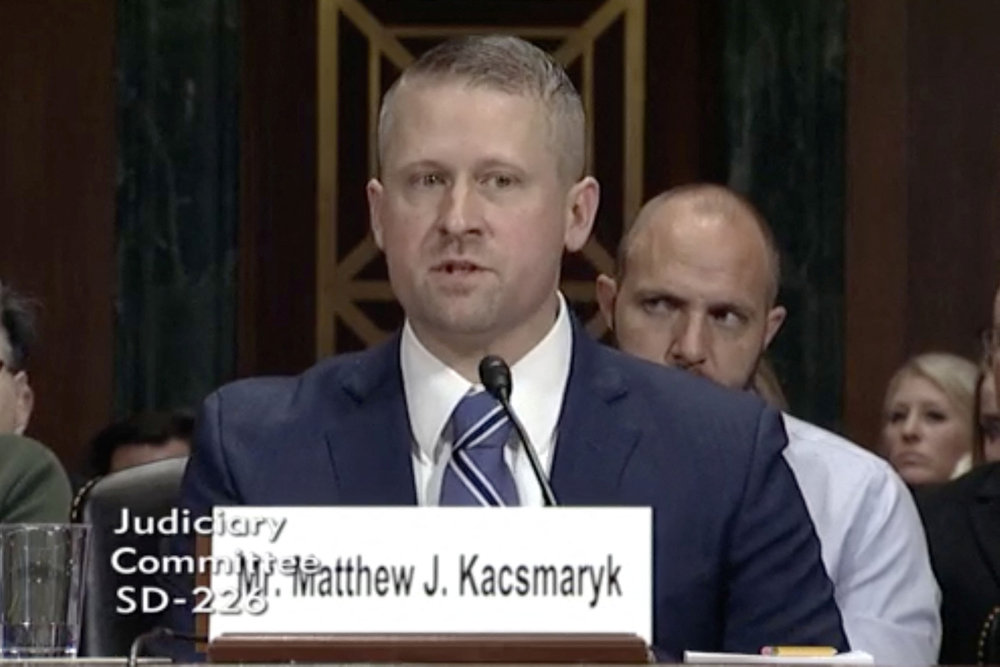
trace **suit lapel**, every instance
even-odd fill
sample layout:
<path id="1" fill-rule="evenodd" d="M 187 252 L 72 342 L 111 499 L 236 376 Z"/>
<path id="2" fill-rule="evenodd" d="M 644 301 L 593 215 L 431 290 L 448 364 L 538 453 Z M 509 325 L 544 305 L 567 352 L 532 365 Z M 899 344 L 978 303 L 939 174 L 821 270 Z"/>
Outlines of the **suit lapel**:
<path id="1" fill-rule="evenodd" d="M 615 354 L 592 340 L 574 318 L 573 359 L 559 426 L 551 477 L 554 491 L 559 502 L 568 505 L 612 504 L 620 500 L 620 483 L 624 468 L 638 441 L 638 431 L 622 414 L 619 403 L 628 395 L 627 387 L 616 366 L 602 362 L 601 355 Z"/>
<path id="2" fill-rule="evenodd" d="M 356 402 L 352 411 L 339 415 L 326 431 L 325 436 L 336 474 L 340 505 L 416 505 L 416 499 L 411 454 L 411 437 L 399 364 L 399 335 L 388 342 L 359 357 L 353 367 L 346 369 L 342 379 L 342 388 Z"/>
<path id="3" fill-rule="evenodd" d="M 1000 588 L 1000 533 L 997 529 L 1000 515 L 1000 464 L 996 464 L 994 469 L 983 481 L 976 495 L 976 501 L 970 508 L 973 530 L 980 548 L 996 583 Z"/>

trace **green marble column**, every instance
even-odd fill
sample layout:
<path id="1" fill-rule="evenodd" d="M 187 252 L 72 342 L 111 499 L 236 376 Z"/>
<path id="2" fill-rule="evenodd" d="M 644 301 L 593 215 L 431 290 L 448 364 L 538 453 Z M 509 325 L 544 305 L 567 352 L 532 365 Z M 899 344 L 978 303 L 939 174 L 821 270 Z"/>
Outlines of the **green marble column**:
<path id="1" fill-rule="evenodd" d="M 842 393 L 844 248 L 845 0 L 723 0 L 725 21 L 724 58 L 724 101 L 729 185 L 754 201 L 774 228 L 783 256 L 781 301 L 788 307 L 789 317 L 770 351 L 794 414 L 836 429 L 839 425 Z"/>
<path id="2" fill-rule="evenodd" d="M 196 405 L 210 389 L 232 376 L 234 365 L 236 231 L 238 222 L 238 0 L 119 0 L 117 49 L 118 105 L 117 255 L 119 287 L 116 303 L 116 413 L 121 414 L 140 409 L 163 409 Z"/>

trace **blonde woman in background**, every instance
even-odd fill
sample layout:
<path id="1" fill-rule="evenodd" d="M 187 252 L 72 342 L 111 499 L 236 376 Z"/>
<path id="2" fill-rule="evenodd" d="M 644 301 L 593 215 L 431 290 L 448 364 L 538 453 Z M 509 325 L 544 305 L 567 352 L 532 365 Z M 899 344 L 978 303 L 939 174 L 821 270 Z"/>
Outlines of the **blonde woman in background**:
<path id="1" fill-rule="evenodd" d="M 961 357 L 945 353 L 927 353 L 913 358 L 897 371 L 889 383 L 884 406 L 882 445 L 890 462 L 904 480 L 911 485 L 942 483 L 963 474 L 971 465 L 974 437 L 974 399 L 978 372 L 975 364 Z"/>

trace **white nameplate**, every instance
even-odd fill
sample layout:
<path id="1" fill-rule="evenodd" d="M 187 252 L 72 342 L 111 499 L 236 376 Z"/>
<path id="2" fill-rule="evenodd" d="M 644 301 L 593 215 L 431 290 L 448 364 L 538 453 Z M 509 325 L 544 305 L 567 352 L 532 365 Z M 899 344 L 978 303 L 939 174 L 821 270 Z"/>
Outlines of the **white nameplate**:
<path id="1" fill-rule="evenodd" d="M 210 613 L 209 638 L 226 633 L 526 633 L 632 633 L 652 642 L 651 515 L 650 508 L 452 508 L 216 507 L 213 517 L 211 592 L 195 596 L 197 613 Z"/>

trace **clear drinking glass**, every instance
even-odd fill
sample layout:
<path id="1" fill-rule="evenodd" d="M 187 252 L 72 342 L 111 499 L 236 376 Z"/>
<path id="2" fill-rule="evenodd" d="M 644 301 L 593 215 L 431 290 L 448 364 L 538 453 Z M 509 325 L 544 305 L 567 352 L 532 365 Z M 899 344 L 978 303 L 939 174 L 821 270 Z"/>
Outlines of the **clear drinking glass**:
<path id="1" fill-rule="evenodd" d="M 0 524 L 0 654 L 5 658 L 75 657 L 79 645 L 83 603 L 83 577 L 87 552 L 89 526 L 80 524 Z"/>

